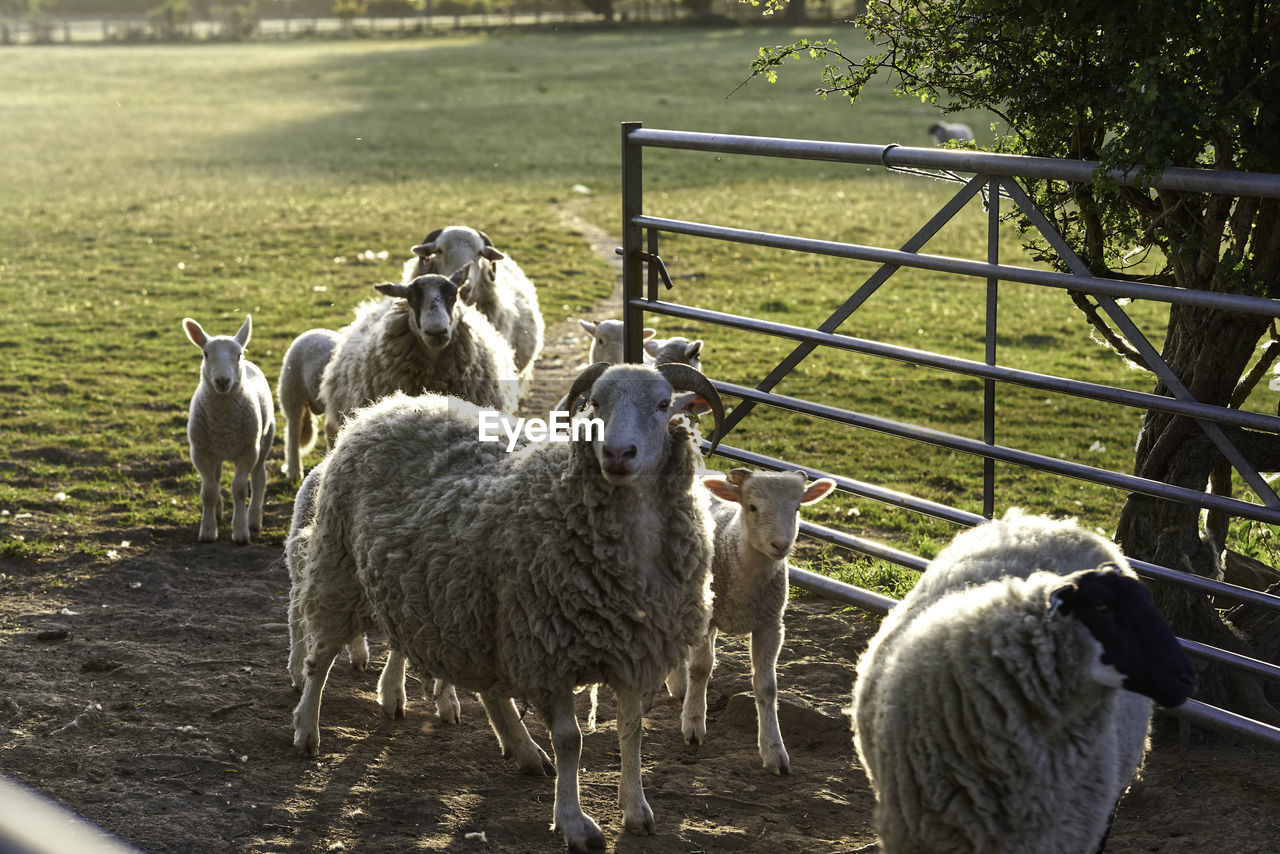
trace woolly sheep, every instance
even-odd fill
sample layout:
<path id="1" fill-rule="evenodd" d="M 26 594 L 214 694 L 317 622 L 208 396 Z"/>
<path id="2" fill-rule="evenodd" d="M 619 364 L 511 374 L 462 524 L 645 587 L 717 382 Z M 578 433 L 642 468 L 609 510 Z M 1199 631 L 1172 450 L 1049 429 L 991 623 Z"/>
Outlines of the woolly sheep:
<path id="1" fill-rule="evenodd" d="M 573 707 L 574 687 L 604 682 L 617 693 L 621 771 L 619 795 L 626 830 L 643 835 L 653 831 L 653 817 L 639 779 L 643 696 L 659 687 L 683 649 L 705 633 L 713 543 L 708 497 L 694 482 L 701 458 L 688 420 L 668 416 L 673 392 L 692 389 L 714 403 L 716 428 L 722 426 L 723 408 L 708 380 L 686 366 L 595 366 L 578 375 L 570 395 L 573 408 L 584 397 L 604 430 L 571 442 L 528 443 L 509 455 L 500 444 L 478 442 L 479 409 L 454 397 L 393 395 L 355 414 L 328 455 L 305 559 L 302 616 L 312 647 L 306 663 L 307 681 L 295 714 L 295 747 L 305 755 L 317 752 L 319 700 L 332 662 L 346 640 L 373 626 L 418 669 L 479 692 L 505 756 L 513 754 L 522 770 L 535 774 L 551 768 L 546 755 L 530 738 L 509 697 L 525 697 L 547 722 L 556 756 L 554 826 L 573 850 L 604 847 L 602 831 L 581 809 L 577 790 L 581 737 Z"/>
<path id="2" fill-rule="evenodd" d="M 712 510 L 716 526 L 712 587 L 713 611 L 707 635 L 689 650 L 689 660 L 672 671 L 666 683 L 673 696 L 683 699 L 682 730 L 686 743 L 700 744 L 705 740 L 707 687 L 715 662 L 715 645 L 718 632 L 749 633 L 753 691 L 757 708 L 758 747 L 764 768 L 775 774 L 789 773 L 789 759 L 778 724 L 776 662 L 784 637 L 783 617 L 788 595 L 788 562 L 798 531 L 798 507 L 821 501 L 836 485 L 824 477 L 807 486 L 803 472 L 756 472 L 741 468 L 730 471 L 726 479 L 715 475 L 703 481 L 715 499 Z"/>
<path id="3" fill-rule="evenodd" d="M 402 281 L 407 283 L 419 276 L 430 273 L 450 275 L 465 266 L 469 268 L 470 288 L 465 301 L 479 310 L 510 345 L 522 384 L 527 386 L 532 374 L 533 364 L 543 346 L 544 322 L 540 312 L 536 289 L 516 262 L 496 248 L 487 233 L 465 226 L 451 226 L 430 232 L 420 244 L 413 246 L 414 258 L 405 263 Z"/>
<path id="4" fill-rule="evenodd" d="M 1191 668 L 1175 637 L 1152 604 L 1152 599 L 1114 544 L 1068 520 L 1058 521 L 1013 512 L 959 535 L 930 564 L 916 588 L 891 611 L 859 661 L 852 703 L 856 749 L 877 796 L 875 822 L 884 852 L 1024 852 L 1028 854 L 1094 854 L 1104 844 L 1113 810 L 1145 753 L 1152 703 L 1175 707 L 1186 699 L 1194 684 Z"/>
<path id="5" fill-rule="evenodd" d="M 198 537 L 200 542 L 216 541 L 218 521 L 222 513 L 221 472 L 224 460 L 235 465 L 231 489 L 232 505 L 232 541 L 237 544 L 248 544 L 251 531 L 261 530 L 266 479 L 266 459 L 274 439 L 274 410 L 269 384 L 259 367 L 242 357 L 253 327 L 249 315 L 234 336 L 209 336 L 197 321 L 187 316 L 181 323 L 189 340 L 202 350 L 201 378 L 189 404 L 188 433 L 190 459 L 200 475 L 202 511 Z"/>
<path id="6" fill-rule="evenodd" d="M 285 560 L 291 584 L 288 620 L 290 643 L 288 669 L 293 687 L 301 692 L 305 682 L 304 662 L 307 646 L 302 624 L 299 599 L 301 591 L 305 549 L 310 536 L 316 495 L 326 465 L 323 459 L 303 480 L 295 498 L 290 530 L 285 543 Z M 444 723 L 459 723 L 460 705 L 453 687 L 437 680 L 434 691 L 438 715 Z M 403 717 L 404 709 L 404 657 L 397 650 L 390 650 L 383 680 L 394 670 L 398 661 L 400 694 L 398 709 L 383 701 L 383 684 L 379 683 L 379 700 L 390 717 Z M 353 669 L 363 672 L 369 663 L 369 649 L 364 634 L 360 633 L 348 642 L 347 649 Z"/>
<path id="7" fill-rule="evenodd" d="M 591 337 L 588 358 L 588 364 L 603 362 L 611 364 L 624 364 L 623 343 L 623 321 L 615 319 L 596 321 L 579 319 L 579 324 Z M 645 327 L 642 331 L 642 342 L 651 339 L 656 333 L 656 329 Z"/>
<path id="8" fill-rule="evenodd" d="M 516 372 L 509 347 L 480 313 L 464 303 L 467 272 L 465 268 L 448 278 L 428 273 L 407 284 L 380 283 L 375 289 L 399 300 L 372 300 L 358 306 L 355 320 L 344 329 L 321 379 L 321 394 L 326 410 L 326 432 L 331 445 L 342 422 L 357 408 L 398 390 L 414 394 L 425 391 L 454 395 L 482 407 L 513 413 L 517 402 Z"/>
<path id="9" fill-rule="evenodd" d="M 937 122 L 928 128 L 928 133 L 933 137 L 935 144 L 941 146 L 952 140 L 967 143 L 973 142 L 975 138 L 973 131 L 968 125 L 961 123 Z"/>
<path id="10" fill-rule="evenodd" d="M 340 338 L 336 331 L 318 328 L 306 331 L 294 339 L 285 354 L 277 387 L 277 397 L 285 419 L 285 462 L 283 473 L 294 483 L 298 483 L 305 473 L 301 461 L 314 447 L 318 435 L 316 418 L 326 411 L 320 393 L 322 374 Z"/>

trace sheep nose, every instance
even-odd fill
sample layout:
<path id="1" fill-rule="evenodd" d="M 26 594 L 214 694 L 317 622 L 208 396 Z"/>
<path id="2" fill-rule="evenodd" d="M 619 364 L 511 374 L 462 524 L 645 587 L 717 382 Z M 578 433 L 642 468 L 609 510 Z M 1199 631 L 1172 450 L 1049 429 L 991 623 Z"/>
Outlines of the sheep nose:
<path id="1" fill-rule="evenodd" d="M 633 444 L 625 446 L 604 446 L 604 453 L 606 462 L 617 465 L 633 459 L 637 456 L 637 447 Z"/>
<path id="2" fill-rule="evenodd" d="M 774 554 L 779 557 L 786 556 L 790 551 L 792 544 L 790 540 L 773 540 L 769 542 Z"/>
<path id="3" fill-rule="evenodd" d="M 221 377 L 214 380 L 214 384 L 216 389 L 220 392 L 227 392 L 231 386 L 231 382 L 230 378 Z"/>

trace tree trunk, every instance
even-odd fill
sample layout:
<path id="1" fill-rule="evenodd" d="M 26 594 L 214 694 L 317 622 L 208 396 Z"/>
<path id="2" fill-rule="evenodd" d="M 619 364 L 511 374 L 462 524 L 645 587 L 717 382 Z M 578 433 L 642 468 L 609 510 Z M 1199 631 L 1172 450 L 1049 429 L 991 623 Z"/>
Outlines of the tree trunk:
<path id="1" fill-rule="evenodd" d="M 1225 406 L 1269 323 L 1264 318 L 1236 315 L 1183 306 L 1172 306 L 1163 356 L 1198 401 Z M 1199 508 L 1134 493 L 1127 499 L 1118 523 L 1117 540 L 1128 556 L 1210 578 L 1221 578 L 1223 544 L 1202 533 Z M 1144 418 L 1136 452 L 1135 475 L 1203 492 L 1213 470 L 1223 458 L 1192 419 L 1149 411 Z M 1250 656 L 1255 652 L 1240 632 L 1220 615 L 1206 595 L 1158 584 L 1152 587 L 1158 606 L 1179 635 Z M 1273 724 L 1280 724 L 1280 713 L 1267 702 L 1258 678 L 1216 665 L 1200 668 L 1198 698 Z M 1169 393 L 1162 381 L 1153 389 L 1156 394 Z"/>

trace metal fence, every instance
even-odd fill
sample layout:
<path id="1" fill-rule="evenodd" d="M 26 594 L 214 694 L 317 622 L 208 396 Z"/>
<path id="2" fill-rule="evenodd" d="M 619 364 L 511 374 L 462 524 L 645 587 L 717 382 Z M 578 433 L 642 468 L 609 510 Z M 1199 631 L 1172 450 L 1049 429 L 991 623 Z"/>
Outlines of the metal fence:
<path id="1" fill-rule="evenodd" d="M 798 341 L 796 348 L 753 388 L 713 379 L 717 390 L 741 401 L 725 423 L 729 433 L 758 403 L 982 457 L 984 469 L 983 512 L 979 514 L 832 473 L 747 451 L 722 440 L 716 452 L 728 459 L 767 469 L 800 469 L 812 477 L 831 477 L 848 494 L 965 526 L 979 525 L 994 514 L 996 461 L 1009 463 L 1273 524 L 1280 524 L 1280 497 L 1223 432 L 1222 425 L 1280 433 L 1280 418 L 1197 402 L 1117 300 L 1131 297 L 1280 318 L 1280 300 L 1199 291 L 1094 277 L 1018 184 L 1019 177 L 1076 182 L 1093 181 L 1098 164 L 988 153 L 657 130 L 629 122 L 622 127 L 623 209 L 623 310 L 626 361 L 639 361 L 645 312 Z M 643 149 L 654 148 L 799 159 L 973 175 L 952 198 L 899 249 L 836 242 L 646 215 L 643 200 Z M 995 441 L 995 383 L 1005 383 L 1193 418 L 1260 499 L 1257 504 L 999 445 Z M 881 266 L 815 330 L 659 299 L 659 279 L 671 282 L 659 256 L 658 235 L 662 232 L 872 262 Z M 1172 392 L 1168 397 L 1005 367 L 995 364 L 997 289 L 1000 280 L 1091 294 Z M 772 389 L 818 347 L 827 347 L 938 369 L 984 380 L 984 440 L 979 440 L 777 394 Z M 985 361 L 968 360 L 838 333 L 839 326 L 900 268 L 914 268 L 975 277 L 987 282 Z M 1011 201 L 1068 264 L 1070 274 L 1000 263 L 998 244 L 1001 199 Z M 988 200 L 987 258 L 985 262 L 921 253 L 925 244 L 979 192 Z M 1155 185 L 1162 189 L 1280 199 L 1280 175 L 1170 168 Z M 1133 559 L 1134 570 L 1149 579 L 1280 611 L 1279 597 Z M 1172 713 L 1187 720 L 1280 747 L 1280 729 L 1193 699 Z M 803 521 L 802 532 L 863 554 L 920 571 L 928 564 L 923 558 L 868 539 Z M 795 585 L 883 614 L 896 603 L 890 598 L 807 571 L 792 570 Z M 1280 681 L 1279 666 L 1183 638 L 1188 654 Z M 1134 176 L 1114 171 L 1111 180 L 1130 184 Z"/>

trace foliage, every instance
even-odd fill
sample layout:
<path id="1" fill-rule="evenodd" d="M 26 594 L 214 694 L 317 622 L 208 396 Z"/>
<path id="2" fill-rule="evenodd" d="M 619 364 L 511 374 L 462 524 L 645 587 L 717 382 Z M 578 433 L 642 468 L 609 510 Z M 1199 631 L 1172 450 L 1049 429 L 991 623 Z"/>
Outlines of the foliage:
<path id="1" fill-rule="evenodd" d="M 342 21 L 345 26 L 349 26 L 355 17 L 367 14 L 368 10 L 368 0 L 334 0 L 332 7 L 332 13 Z"/>
<path id="2" fill-rule="evenodd" d="M 227 0 L 227 2 L 215 2 L 211 7 L 212 16 L 221 23 L 222 36 L 227 39 L 240 40 L 249 38 L 256 31 L 258 24 L 258 0 Z"/>
<path id="3" fill-rule="evenodd" d="M 148 22 L 156 38 L 166 41 L 174 40 L 180 35 L 182 26 L 190 20 L 190 9 L 188 0 L 165 0 L 162 4 L 151 9 L 147 14 Z"/>

